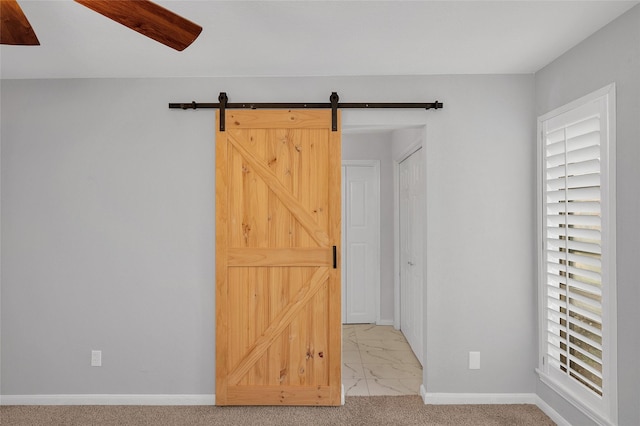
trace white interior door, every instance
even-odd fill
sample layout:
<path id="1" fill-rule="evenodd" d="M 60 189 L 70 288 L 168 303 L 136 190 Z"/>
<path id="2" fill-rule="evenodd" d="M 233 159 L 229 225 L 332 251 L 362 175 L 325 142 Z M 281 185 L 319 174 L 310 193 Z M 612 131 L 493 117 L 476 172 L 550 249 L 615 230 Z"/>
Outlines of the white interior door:
<path id="1" fill-rule="evenodd" d="M 419 361 L 422 363 L 423 349 L 423 249 L 424 244 L 423 237 L 424 198 L 423 191 L 423 169 L 422 150 L 420 149 L 400 163 L 399 172 L 400 263 L 400 325 L 402 331 Z"/>
<path id="2" fill-rule="evenodd" d="M 343 251 L 343 281 L 343 323 L 351 324 L 356 323 L 376 323 L 380 274 L 379 249 L 379 213 L 380 209 L 379 196 L 379 162 L 375 161 L 356 162 L 344 161 L 343 166 Z"/>

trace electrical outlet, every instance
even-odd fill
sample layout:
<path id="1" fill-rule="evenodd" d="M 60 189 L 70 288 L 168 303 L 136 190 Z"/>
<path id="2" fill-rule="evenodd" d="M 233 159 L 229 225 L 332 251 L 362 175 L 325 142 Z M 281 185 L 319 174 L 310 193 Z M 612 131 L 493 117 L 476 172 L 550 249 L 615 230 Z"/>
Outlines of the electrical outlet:
<path id="1" fill-rule="evenodd" d="M 91 353 L 91 366 L 97 367 L 101 367 L 102 365 L 102 354 L 101 350 L 92 350 Z"/>
<path id="2" fill-rule="evenodd" d="M 480 352 L 476 352 L 473 351 L 469 352 L 469 369 L 480 369 Z"/>

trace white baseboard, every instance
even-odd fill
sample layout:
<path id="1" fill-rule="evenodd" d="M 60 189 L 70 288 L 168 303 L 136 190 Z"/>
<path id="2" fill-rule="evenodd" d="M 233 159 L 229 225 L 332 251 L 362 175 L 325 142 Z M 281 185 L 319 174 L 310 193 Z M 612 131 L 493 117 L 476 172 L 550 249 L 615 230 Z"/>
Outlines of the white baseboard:
<path id="1" fill-rule="evenodd" d="M 392 320 L 381 320 L 383 319 L 376 321 L 376 325 L 381 326 L 394 326 L 394 321 Z"/>
<path id="2" fill-rule="evenodd" d="M 537 399 L 536 402 L 537 407 L 547 415 L 552 420 L 559 426 L 571 426 L 571 424 L 565 419 L 556 411 L 544 401 L 540 397 L 536 396 Z"/>
<path id="3" fill-rule="evenodd" d="M 215 405 L 215 394 L 174 395 L 154 394 L 89 394 L 83 395 L 64 394 L 60 395 L 0 395 L 0 405 L 168 405 Z"/>
<path id="4" fill-rule="evenodd" d="M 422 398 L 425 405 L 427 404 L 426 396 L 427 394 L 426 389 L 424 385 L 425 384 L 421 384 L 419 390 L 421 398 Z"/>
<path id="5" fill-rule="evenodd" d="M 421 395 L 425 404 L 438 405 L 483 404 L 536 404 L 538 396 L 532 393 L 521 394 L 507 393 L 503 394 L 489 393 L 432 393 L 424 392 L 421 386 Z"/>

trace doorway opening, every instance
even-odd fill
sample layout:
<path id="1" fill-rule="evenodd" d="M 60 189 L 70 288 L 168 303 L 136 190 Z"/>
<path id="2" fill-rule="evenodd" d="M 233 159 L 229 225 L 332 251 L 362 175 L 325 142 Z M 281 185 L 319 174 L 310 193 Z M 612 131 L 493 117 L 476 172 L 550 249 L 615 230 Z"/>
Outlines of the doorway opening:
<path id="1" fill-rule="evenodd" d="M 415 253 L 419 258 L 409 258 L 411 250 L 402 251 L 401 230 L 405 229 L 405 235 L 415 235 L 409 246 L 425 244 L 420 229 L 411 229 L 401 215 L 401 189 L 403 164 L 412 165 L 423 158 L 424 126 L 393 128 L 366 128 L 350 129 L 345 126 L 343 130 L 343 310 L 343 358 L 342 375 L 346 396 L 419 394 L 423 383 L 422 358 L 422 315 L 405 315 L 412 310 L 406 307 L 408 300 L 421 310 L 423 303 L 422 290 L 424 274 L 413 271 L 413 290 L 403 289 L 402 275 L 409 273 L 401 264 L 411 262 L 416 269 L 423 269 L 423 254 Z M 358 240 L 358 229 L 349 229 L 352 220 L 362 224 L 367 212 L 364 207 L 376 210 L 378 221 L 375 231 L 367 234 L 377 240 L 378 257 L 372 268 L 364 258 L 368 242 Z M 378 165 L 377 204 L 371 207 L 364 193 L 367 186 L 361 182 L 364 175 L 363 167 Z M 422 209 L 416 195 L 424 195 L 425 185 L 419 185 L 406 198 L 406 206 L 412 209 L 415 217 Z M 373 298 L 373 317 L 367 313 Z M 422 182 L 425 176 L 423 171 L 415 180 Z M 416 171 L 406 171 L 407 176 L 416 175 Z M 370 278 L 373 269 L 378 277 Z M 414 160 L 406 162 L 413 155 Z M 356 169 L 351 175 L 349 169 Z"/>

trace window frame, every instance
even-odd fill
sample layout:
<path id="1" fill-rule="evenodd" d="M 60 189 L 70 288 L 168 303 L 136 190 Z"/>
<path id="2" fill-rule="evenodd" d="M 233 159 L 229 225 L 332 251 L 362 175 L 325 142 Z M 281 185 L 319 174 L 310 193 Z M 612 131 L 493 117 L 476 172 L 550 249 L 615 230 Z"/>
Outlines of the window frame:
<path id="1" fill-rule="evenodd" d="M 615 166 L 616 117 L 615 112 L 615 82 L 605 87 L 540 116 L 537 120 L 537 219 L 536 239 L 537 243 L 538 305 L 539 366 L 536 370 L 541 381 L 598 424 L 617 425 L 617 359 L 616 254 L 616 236 L 615 207 L 616 203 Z M 603 396 L 600 398 L 587 390 L 575 380 L 568 377 L 559 379 L 557 374 L 550 374 L 550 367 L 547 361 L 547 267 L 546 242 L 545 155 L 544 123 L 548 120 L 564 115 L 593 102 L 603 102 L 606 130 L 601 133 L 601 155 L 600 159 L 601 193 L 602 301 L 603 306 L 602 321 L 603 355 L 602 359 L 603 377 Z"/>

